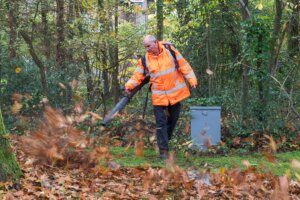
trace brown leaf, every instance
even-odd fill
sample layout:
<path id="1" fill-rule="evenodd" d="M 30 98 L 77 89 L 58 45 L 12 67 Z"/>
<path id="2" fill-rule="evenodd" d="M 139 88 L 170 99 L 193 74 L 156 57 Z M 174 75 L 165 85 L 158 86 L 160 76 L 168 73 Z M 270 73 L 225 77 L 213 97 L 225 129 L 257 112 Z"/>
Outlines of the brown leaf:
<path id="1" fill-rule="evenodd" d="M 8 193 L 4 195 L 4 199 L 7 200 L 15 200 L 15 198 L 11 192 L 8 192 Z"/>
<path id="2" fill-rule="evenodd" d="M 273 137 L 274 136 L 271 136 L 264 134 L 264 138 L 265 136 L 268 140 L 269 139 L 270 144 L 269 142 L 269 144 L 271 148 L 271 150 L 275 153 L 277 149 L 277 146 L 275 141 Z"/>
<path id="3" fill-rule="evenodd" d="M 186 134 L 189 135 L 190 133 L 190 124 L 188 121 L 185 125 L 185 129 L 184 129 Z"/>
<path id="4" fill-rule="evenodd" d="M 140 140 L 140 141 L 135 142 L 135 156 L 139 157 L 143 157 L 144 155 L 144 141 Z"/>
<path id="5" fill-rule="evenodd" d="M 51 148 L 47 150 L 46 155 L 51 159 L 59 160 L 63 160 L 64 158 L 64 156 L 58 152 L 58 150 L 57 146 L 52 146 Z"/>
<path id="6" fill-rule="evenodd" d="M 78 103 L 76 103 L 75 107 L 74 111 L 75 109 L 75 112 L 81 114 L 83 112 L 82 105 L 83 107 L 82 102 Z"/>
<path id="7" fill-rule="evenodd" d="M 99 115 L 93 112 L 88 112 L 92 117 L 99 120 L 103 120 L 103 118 Z"/>
<path id="8" fill-rule="evenodd" d="M 24 96 L 26 99 L 31 100 L 32 100 L 32 95 L 28 93 L 25 93 Z"/>
<path id="9" fill-rule="evenodd" d="M 295 169 L 300 169 L 300 162 L 297 160 L 293 159 L 291 162 L 292 167 Z"/>
<path id="10" fill-rule="evenodd" d="M 279 177 L 279 182 L 282 195 L 282 197 L 284 200 L 288 200 L 289 198 L 289 182 L 287 177 L 286 175 L 284 176 Z"/>
<path id="11" fill-rule="evenodd" d="M 11 109 L 12 113 L 16 114 L 19 113 L 20 109 L 21 111 L 22 105 L 23 104 L 18 103 L 20 102 L 15 101 Z"/>
<path id="12" fill-rule="evenodd" d="M 20 102 L 22 100 L 23 96 L 23 95 L 16 93 L 14 93 L 11 98 L 11 100 L 15 102 L 15 101 Z"/>
<path id="13" fill-rule="evenodd" d="M 61 89 L 66 89 L 65 85 L 63 83 L 59 82 L 58 84 Z"/>
<path id="14" fill-rule="evenodd" d="M 25 193 L 21 190 L 16 192 L 15 193 L 14 191 L 13 196 L 18 197 L 22 197 L 24 194 Z"/>
<path id="15" fill-rule="evenodd" d="M 266 152 L 261 153 L 263 154 L 268 161 L 273 163 L 277 163 L 277 159 L 273 156 L 275 155 L 270 154 L 272 153 Z"/>
<path id="16" fill-rule="evenodd" d="M 239 137 L 235 137 L 233 140 L 233 144 L 235 145 L 239 145 L 241 141 L 241 138 Z"/>
<path id="17" fill-rule="evenodd" d="M 72 89 L 74 89 L 78 86 L 78 82 L 74 79 L 68 84 L 70 85 Z"/>
<path id="18" fill-rule="evenodd" d="M 210 148 L 212 145 L 211 138 L 205 138 L 204 141 L 204 146 L 208 148 Z"/>
<path id="19" fill-rule="evenodd" d="M 242 160 L 243 165 L 247 167 L 250 167 L 250 162 L 248 160 L 244 160 L 243 162 Z"/>

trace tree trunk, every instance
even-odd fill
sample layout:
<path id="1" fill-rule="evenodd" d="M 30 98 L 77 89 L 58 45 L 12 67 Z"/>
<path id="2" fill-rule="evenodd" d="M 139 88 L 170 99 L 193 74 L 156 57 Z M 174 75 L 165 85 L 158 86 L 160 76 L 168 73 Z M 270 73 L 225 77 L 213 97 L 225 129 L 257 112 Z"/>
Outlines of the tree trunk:
<path id="1" fill-rule="evenodd" d="M 49 60 L 51 55 L 50 46 L 50 35 L 48 25 L 48 21 L 47 17 L 48 11 L 48 5 L 47 1 L 42 1 L 41 4 L 41 10 L 42 26 L 43 44 L 43 52 L 47 60 Z"/>
<path id="2" fill-rule="evenodd" d="M 109 44 L 108 46 L 107 41 L 103 40 L 102 40 L 100 44 L 101 45 L 100 52 L 101 50 L 100 58 L 102 59 L 98 60 L 101 62 L 102 66 L 101 77 L 103 81 L 102 83 L 103 90 L 101 93 L 102 100 L 103 106 L 103 118 L 106 114 L 106 99 L 110 98 L 109 97 L 109 85 L 110 87 L 109 80 L 109 74 L 107 69 L 108 67 L 108 51 L 107 51 Z M 103 24 L 103 27 L 105 27 L 104 32 L 109 32 L 109 29 L 110 31 L 108 20 L 109 22 L 109 13 L 108 9 L 105 9 L 105 5 L 103 1 L 104 0 L 98 0 L 98 4 L 99 16 L 100 21 L 99 23 Z"/>
<path id="3" fill-rule="evenodd" d="M 70 24 L 74 23 L 75 17 L 74 4 L 74 0 L 69 0 L 68 4 L 68 8 L 67 19 L 68 24 Z M 68 63 L 74 63 L 73 58 L 73 51 L 72 47 L 68 47 L 67 54 Z M 75 33 L 75 31 L 71 28 L 66 29 L 68 30 L 68 35 L 67 33 L 68 40 L 73 40 Z"/>
<path id="4" fill-rule="evenodd" d="M 246 122 L 248 112 L 249 86 L 249 82 L 248 73 L 249 63 L 246 63 L 242 65 L 242 86 L 241 105 L 241 113 L 242 117 L 241 117 L 243 125 L 246 126 Z M 240 3 L 243 16 L 243 19 L 246 20 L 250 19 L 251 15 L 247 5 L 248 4 L 248 0 L 239 0 Z"/>
<path id="5" fill-rule="evenodd" d="M 86 83 L 87 89 L 87 96 L 90 107 L 92 106 L 93 102 L 93 89 L 94 91 L 93 87 L 92 72 L 89 62 L 89 59 L 87 54 L 88 53 L 84 52 L 84 60 L 86 68 L 85 72 L 87 77 Z"/>
<path id="6" fill-rule="evenodd" d="M 64 16 L 64 0 L 56 0 L 56 15 L 57 13 L 56 22 L 56 30 L 57 36 L 56 55 L 56 67 L 59 68 L 63 67 L 65 62 L 65 57 L 66 53 L 64 45 L 65 43 L 65 36 L 64 23 L 65 25 Z"/>
<path id="7" fill-rule="evenodd" d="M 21 177 L 22 173 L 20 168 L 13 153 L 12 152 L 8 138 L 9 138 L 7 133 L 5 127 L 2 115 L 1 108 L 0 109 L 0 182 L 4 182 L 10 180 L 17 180 Z"/>
<path id="8" fill-rule="evenodd" d="M 225 16 L 226 14 L 226 20 L 223 20 L 223 22 L 225 26 L 227 31 L 230 33 L 231 37 L 229 43 L 230 48 L 232 53 L 232 59 L 235 60 L 237 59 L 240 54 L 241 49 L 238 32 L 237 29 L 239 27 L 236 27 L 234 19 L 232 15 L 234 14 L 229 12 L 231 11 L 230 10 L 227 3 L 223 0 L 220 4 L 222 12 Z"/>
<path id="9" fill-rule="evenodd" d="M 276 54 L 278 46 L 278 41 L 280 33 L 281 27 L 281 23 L 283 8 L 284 8 L 282 0 L 276 0 L 275 3 L 275 17 L 273 25 L 273 31 L 270 49 L 271 53 L 270 51 L 269 69 L 269 72 L 272 76 L 273 74 L 277 64 L 277 58 Z M 269 87 L 269 85 L 266 86 Z"/>
<path id="10" fill-rule="evenodd" d="M 187 24 L 190 20 L 191 19 L 190 14 L 190 12 L 186 9 L 188 6 L 190 2 L 188 1 L 190 0 L 178 0 L 180 1 L 176 1 L 176 8 L 177 12 L 180 25 L 183 26 Z"/>
<path id="11" fill-rule="evenodd" d="M 261 54 L 263 53 L 262 50 L 261 46 L 263 43 L 263 36 L 260 34 L 258 37 L 258 42 L 257 40 L 258 46 L 256 52 L 257 61 L 256 65 L 258 73 L 258 93 L 259 101 L 261 105 L 259 109 L 258 110 L 258 120 L 261 122 L 263 122 L 265 118 L 264 114 L 266 113 L 266 107 L 265 102 L 266 104 L 266 99 L 264 89 L 264 82 L 266 82 L 262 79 L 264 79 L 262 75 L 264 70 L 262 68 L 262 61 Z"/>
<path id="12" fill-rule="evenodd" d="M 163 34 L 164 30 L 163 19 L 164 18 L 163 13 L 163 0 L 158 0 L 156 1 L 157 17 L 157 39 L 159 40 L 163 40 Z"/>
<path id="13" fill-rule="evenodd" d="M 41 82 L 43 90 L 44 95 L 47 97 L 48 97 L 48 90 L 46 78 L 46 68 L 42 62 L 38 57 L 38 56 L 35 51 L 33 46 L 32 41 L 25 31 L 21 30 L 20 33 L 24 40 L 27 44 L 29 48 L 30 55 L 31 55 L 35 63 L 39 68 L 41 78 Z"/>
<path id="14" fill-rule="evenodd" d="M 16 13 L 17 6 L 17 2 L 14 0 L 10 0 L 12 1 L 7 1 L 8 16 L 9 34 L 9 52 L 10 50 L 9 56 L 10 58 L 14 58 L 17 56 L 15 44 L 16 44 L 17 33 L 16 32 L 16 26 L 15 17 L 14 13 Z"/>
<path id="15" fill-rule="evenodd" d="M 278 54 L 280 49 L 281 43 L 280 45 L 279 38 L 281 29 L 281 25 L 282 13 L 284 8 L 282 0 L 276 0 L 275 3 L 275 17 L 273 25 L 273 31 L 271 40 L 270 45 L 270 56 L 268 66 L 268 71 L 269 75 L 273 76 L 274 73 L 277 66 Z M 270 79 L 268 76 L 265 82 L 266 93 L 264 103 L 265 108 L 268 104 L 268 100 L 270 91 Z"/>
<path id="16" fill-rule="evenodd" d="M 209 24 L 206 28 L 206 50 L 207 68 L 210 69 L 212 68 L 211 57 L 211 39 L 210 26 Z M 211 97 L 212 95 L 212 77 L 210 74 L 208 77 L 208 96 Z M 207 18 L 207 24 L 211 23 L 210 22 L 209 16 L 205 17 Z"/>
<path id="17" fill-rule="evenodd" d="M 288 51 L 290 58 L 294 59 L 294 56 L 300 55 L 300 49 L 299 30 L 299 18 L 300 4 L 299 0 L 291 0 L 291 1 L 294 5 L 291 18 L 290 19 L 288 34 Z"/>
<path id="18" fill-rule="evenodd" d="M 113 93 L 114 99 L 114 103 L 116 104 L 119 100 L 119 94 L 120 96 L 119 87 L 119 82 L 118 78 L 119 72 L 119 64 L 118 59 L 119 61 L 118 50 L 118 44 L 116 40 L 118 32 L 118 0 L 115 0 L 114 11 L 114 21 L 113 25 L 114 25 L 113 29 L 115 37 L 114 36 L 115 41 L 111 44 L 109 49 L 110 59 L 111 68 L 113 69 L 112 80 Z"/>

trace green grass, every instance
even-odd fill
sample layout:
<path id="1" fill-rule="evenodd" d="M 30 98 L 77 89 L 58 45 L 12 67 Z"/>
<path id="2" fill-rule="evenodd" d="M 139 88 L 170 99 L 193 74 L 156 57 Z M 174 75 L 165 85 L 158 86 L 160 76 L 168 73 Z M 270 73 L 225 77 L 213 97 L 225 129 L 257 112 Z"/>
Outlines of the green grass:
<path id="1" fill-rule="evenodd" d="M 244 169 L 245 167 L 242 162 L 247 159 L 250 163 L 250 164 L 263 172 L 271 172 L 276 175 L 283 175 L 289 172 L 293 177 L 295 172 L 290 163 L 294 159 L 300 161 L 300 150 L 298 151 L 289 152 L 283 153 L 279 153 L 274 155 L 278 163 L 269 162 L 265 157 L 265 156 L 259 153 L 255 153 L 250 155 L 241 155 L 235 154 L 224 156 L 219 155 L 211 156 L 202 156 L 190 155 L 186 158 L 183 152 L 176 152 L 175 156 L 176 164 L 184 168 L 195 168 L 201 170 L 218 170 L 221 168 L 229 169 L 238 168 Z M 122 147 L 111 147 L 110 151 L 113 157 L 113 160 L 120 164 L 121 166 L 132 167 L 149 165 L 153 167 L 162 167 L 165 165 L 164 161 L 157 158 L 157 153 L 152 149 L 145 149 L 143 157 L 136 157 L 134 154 L 134 149 L 132 148 L 126 149 Z M 299 175 L 300 170 L 296 171 Z"/>

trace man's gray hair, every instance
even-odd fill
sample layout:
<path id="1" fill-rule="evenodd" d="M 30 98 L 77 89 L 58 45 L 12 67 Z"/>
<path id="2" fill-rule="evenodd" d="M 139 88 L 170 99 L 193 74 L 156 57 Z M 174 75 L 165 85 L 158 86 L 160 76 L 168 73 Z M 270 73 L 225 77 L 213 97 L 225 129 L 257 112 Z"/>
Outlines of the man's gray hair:
<path id="1" fill-rule="evenodd" d="M 151 35 L 147 35 L 146 37 L 145 35 L 144 41 L 155 42 L 157 40 L 155 36 Z"/>

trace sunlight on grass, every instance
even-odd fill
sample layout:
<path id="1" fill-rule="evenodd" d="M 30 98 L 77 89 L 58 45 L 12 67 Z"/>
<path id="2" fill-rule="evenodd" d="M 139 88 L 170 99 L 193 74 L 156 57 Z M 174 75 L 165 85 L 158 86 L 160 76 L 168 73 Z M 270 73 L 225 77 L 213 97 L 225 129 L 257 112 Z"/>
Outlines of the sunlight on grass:
<path id="1" fill-rule="evenodd" d="M 221 168 L 229 169 L 238 168 L 245 169 L 246 167 L 242 164 L 245 160 L 249 161 L 250 165 L 256 168 L 262 172 L 271 172 L 276 175 L 283 175 L 290 172 L 293 177 L 295 171 L 290 164 L 293 159 L 300 160 L 300 151 L 293 151 L 295 152 L 279 153 L 275 155 L 277 163 L 269 162 L 263 154 L 257 153 L 250 155 L 239 155 L 237 154 L 225 156 L 215 155 L 217 156 L 204 156 L 190 155 L 185 157 L 183 152 L 176 152 L 176 163 L 180 166 L 184 168 L 195 168 L 201 170 L 218 170 Z M 144 157 L 136 157 L 134 154 L 134 148 L 112 147 L 111 146 L 110 151 L 114 160 L 122 166 L 132 167 L 149 165 L 153 167 L 160 167 L 164 166 L 164 161 L 157 158 L 157 153 L 152 149 L 146 149 L 144 152 Z"/>

